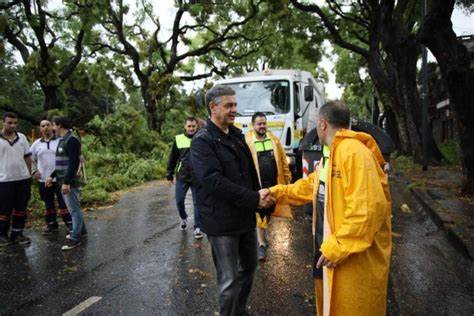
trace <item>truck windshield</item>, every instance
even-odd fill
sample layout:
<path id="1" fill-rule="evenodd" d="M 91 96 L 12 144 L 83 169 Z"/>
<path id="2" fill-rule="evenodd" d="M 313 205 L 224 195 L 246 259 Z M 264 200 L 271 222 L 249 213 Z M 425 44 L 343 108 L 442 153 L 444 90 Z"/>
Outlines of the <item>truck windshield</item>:
<path id="1" fill-rule="evenodd" d="M 225 84 L 231 87 L 236 91 L 237 101 L 237 111 L 239 116 L 250 116 L 257 112 L 263 112 L 268 115 L 288 113 L 290 109 L 290 99 L 289 82 L 284 80 L 279 81 L 262 81 L 248 82 Z"/>

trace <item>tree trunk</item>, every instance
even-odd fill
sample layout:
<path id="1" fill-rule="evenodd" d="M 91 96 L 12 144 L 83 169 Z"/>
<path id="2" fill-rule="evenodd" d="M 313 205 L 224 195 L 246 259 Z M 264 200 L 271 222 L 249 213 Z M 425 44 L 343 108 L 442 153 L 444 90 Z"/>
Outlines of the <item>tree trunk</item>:
<path id="1" fill-rule="evenodd" d="M 53 109 L 58 109 L 62 108 L 62 104 L 59 102 L 58 95 L 58 86 L 48 86 L 40 85 L 43 92 L 45 98 L 44 99 L 43 109 L 46 111 Z"/>
<path id="2" fill-rule="evenodd" d="M 162 128 L 159 126 L 157 118 L 156 99 L 150 96 L 148 96 L 148 97 L 144 99 L 148 125 L 149 129 L 153 130 L 158 131 Z"/>
<path id="3" fill-rule="evenodd" d="M 148 128 L 151 130 L 158 130 L 156 100 L 150 92 L 149 89 L 150 91 L 149 85 L 147 81 L 142 81 L 140 87 L 143 100 L 145 108 Z"/>
<path id="4" fill-rule="evenodd" d="M 420 42 L 427 46 L 436 58 L 443 77 L 447 84 L 451 107 L 454 111 L 458 130 L 463 178 L 462 194 L 474 195 L 474 139 L 472 136 L 474 133 L 474 108 L 473 104 L 474 96 L 474 69 L 470 67 L 471 61 L 467 49 L 457 38 L 452 28 L 451 17 L 454 8 L 455 0 L 433 0 L 432 4 L 427 15 L 426 15 L 418 34 L 418 38 Z"/>
<path id="5" fill-rule="evenodd" d="M 393 39 L 384 45 L 386 53 L 382 66 L 381 58 L 377 52 L 373 52 L 369 62 L 369 72 L 373 80 L 379 94 L 384 102 L 388 104 L 393 111 L 397 122 L 401 153 L 411 155 L 416 162 L 421 162 L 423 157 L 421 134 L 421 128 L 422 124 L 421 115 L 421 101 L 418 93 L 416 76 L 417 70 L 416 65 L 419 55 L 419 48 L 414 36 L 404 36 L 401 32 L 394 36 L 397 40 Z M 428 155 L 431 163 L 439 164 L 443 157 L 434 140 L 431 129 L 428 134 L 430 152 Z"/>

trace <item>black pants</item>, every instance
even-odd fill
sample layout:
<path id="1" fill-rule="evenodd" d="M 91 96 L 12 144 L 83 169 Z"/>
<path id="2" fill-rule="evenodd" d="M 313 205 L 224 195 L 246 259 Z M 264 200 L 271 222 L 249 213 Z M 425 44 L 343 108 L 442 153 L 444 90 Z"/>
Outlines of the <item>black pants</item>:
<path id="1" fill-rule="evenodd" d="M 38 182 L 40 196 L 43 201 L 45 205 L 45 220 L 47 225 L 57 227 L 57 209 L 58 209 L 61 216 L 64 222 L 68 226 L 72 224 L 71 216 L 63 199 L 59 186 L 55 184 L 50 187 L 45 187 L 45 183 Z M 57 208 L 56 207 L 55 199 L 57 202 Z"/>
<path id="2" fill-rule="evenodd" d="M 0 182 L 0 236 L 7 236 L 10 225 L 10 220 L 12 223 L 12 235 L 21 234 L 25 226 L 27 212 L 27 208 L 30 197 L 31 190 L 30 183 L 30 179 L 25 179 L 25 180 L 6 182 Z"/>
<path id="3" fill-rule="evenodd" d="M 208 236 L 211 246 L 213 259 L 217 274 L 219 297 L 219 311 L 221 316 L 231 316 L 242 315 L 246 313 L 246 304 L 251 291 L 254 275 L 257 265 L 257 243 L 255 230 L 240 235 L 232 236 Z"/>

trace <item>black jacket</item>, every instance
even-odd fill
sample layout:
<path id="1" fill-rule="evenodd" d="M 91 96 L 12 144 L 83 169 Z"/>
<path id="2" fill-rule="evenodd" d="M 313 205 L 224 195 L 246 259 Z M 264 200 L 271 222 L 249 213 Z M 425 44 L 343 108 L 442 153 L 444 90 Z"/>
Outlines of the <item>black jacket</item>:
<path id="1" fill-rule="evenodd" d="M 228 134 L 223 133 L 212 121 L 208 120 L 206 127 L 202 129 L 194 136 L 191 147 L 191 160 L 197 193 L 197 200 L 202 231 L 209 235 L 234 235 L 244 233 L 255 229 L 256 223 L 256 212 L 259 201 L 259 184 L 252 157 L 241 130 L 235 127 L 231 126 Z"/>
<path id="2" fill-rule="evenodd" d="M 169 180 L 173 180 L 173 176 L 176 171 L 176 179 L 188 182 L 192 182 L 192 172 L 190 163 L 189 158 L 190 148 L 183 148 L 179 149 L 177 146 L 176 140 L 174 140 L 172 148 L 169 156 L 167 168 L 167 173 L 166 178 Z M 183 134 L 192 139 L 193 135 Z M 177 165 L 179 165 L 179 169 L 176 169 Z"/>

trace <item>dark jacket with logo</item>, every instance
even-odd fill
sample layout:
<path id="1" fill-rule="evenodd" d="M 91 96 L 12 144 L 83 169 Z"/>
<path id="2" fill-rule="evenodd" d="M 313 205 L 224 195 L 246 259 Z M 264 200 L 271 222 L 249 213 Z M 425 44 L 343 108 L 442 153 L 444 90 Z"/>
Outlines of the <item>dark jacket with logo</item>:
<path id="1" fill-rule="evenodd" d="M 202 129 L 194 136 L 191 147 L 191 161 L 193 168 L 193 173 L 197 191 L 197 201 L 202 231 L 211 236 L 228 235 L 235 235 L 247 232 L 256 228 L 256 212 L 259 201 L 259 184 L 252 157 L 241 130 L 233 126 L 229 127 L 229 134 L 224 133 L 209 119 L 206 127 Z"/>
<path id="2" fill-rule="evenodd" d="M 78 171 L 80 166 L 81 144 L 78 138 L 72 135 L 72 131 L 68 131 L 60 140 L 56 152 L 56 165 L 55 170 L 51 176 L 56 178 L 58 185 L 67 184 L 73 187 L 78 187 L 82 184 L 78 175 Z"/>
<path id="3" fill-rule="evenodd" d="M 193 135 L 181 134 L 176 136 L 175 140 L 172 147 L 168 161 L 167 172 L 167 176 L 166 176 L 168 180 L 173 180 L 173 176 L 176 172 L 176 179 L 188 182 L 192 182 L 192 170 L 189 157 L 190 147 L 185 145 L 185 146 L 178 144 L 179 137 L 187 137 L 188 139 L 192 139 Z"/>

